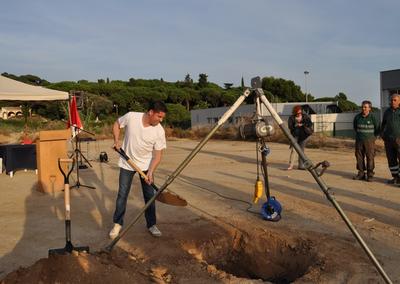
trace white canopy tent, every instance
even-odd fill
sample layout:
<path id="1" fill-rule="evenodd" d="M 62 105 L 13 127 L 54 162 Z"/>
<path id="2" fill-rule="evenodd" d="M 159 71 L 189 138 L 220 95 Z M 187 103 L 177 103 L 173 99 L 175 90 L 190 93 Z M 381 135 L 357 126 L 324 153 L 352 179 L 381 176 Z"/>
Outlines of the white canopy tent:
<path id="1" fill-rule="evenodd" d="M 43 87 L 30 85 L 5 77 L 0 75 L 0 100 L 21 101 L 44 101 L 65 100 L 69 100 L 69 94 L 66 92 L 49 89 Z"/>

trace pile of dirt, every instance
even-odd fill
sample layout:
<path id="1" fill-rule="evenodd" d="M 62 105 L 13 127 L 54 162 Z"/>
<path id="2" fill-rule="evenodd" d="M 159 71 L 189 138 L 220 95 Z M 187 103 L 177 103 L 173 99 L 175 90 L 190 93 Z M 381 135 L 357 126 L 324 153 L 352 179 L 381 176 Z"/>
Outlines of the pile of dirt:
<path id="1" fill-rule="evenodd" d="M 132 279 L 140 283 L 149 282 L 153 276 L 146 272 L 146 267 L 143 267 L 143 262 L 130 254 L 120 249 L 115 249 L 110 255 L 106 254 L 95 254 L 79 253 L 68 255 L 56 255 L 41 259 L 31 266 L 27 268 L 21 268 L 7 275 L 1 282 L 1 284 L 14 283 L 132 283 Z"/>

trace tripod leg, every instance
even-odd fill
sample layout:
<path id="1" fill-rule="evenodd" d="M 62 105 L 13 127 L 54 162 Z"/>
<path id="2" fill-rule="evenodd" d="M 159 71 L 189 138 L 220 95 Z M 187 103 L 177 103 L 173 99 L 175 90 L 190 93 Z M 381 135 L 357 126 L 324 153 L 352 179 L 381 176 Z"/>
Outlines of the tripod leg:
<path id="1" fill-rule="evenodd" d="M 86 159 L 83 155 L 79 150 L 80 149 L 76 148 L 75 151 L 76 170 L 77 176 L 77 181 L 75 185 L 70 188 L 75 188 L 79 189 L 80 187 L 84 187 L 92 189 L 95 189 L 95 187 L 81 184 L 80 182 L 79 171 L 79 165 L 78 158 L 80 155 Z M 88 162 L 90 166 L 91 166 L 89 162 Z"/>
<path id="2" fill-rule="evenodd" d="M 88 163 L 90 167 L 92 167 L 91 163 L 89 161 L 83 154 L 79 149 L 78 152 L 79 150 L 79 154 L 81 158 L 82 161 L 82 157 L 84 159 L 86 163 Z"/>

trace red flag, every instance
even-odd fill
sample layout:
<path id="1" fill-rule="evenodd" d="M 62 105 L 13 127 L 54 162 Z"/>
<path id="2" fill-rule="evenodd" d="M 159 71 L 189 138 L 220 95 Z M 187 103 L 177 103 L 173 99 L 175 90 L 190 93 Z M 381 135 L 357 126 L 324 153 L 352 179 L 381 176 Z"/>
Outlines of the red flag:
<path id="1" fill-rule="evenodd" d="M 81 122 L 79 114 L 77 109 L 76 98 L 75 96 L 72 96 L 71 100 L 69 103 L 69 119 L 67 124 L 67 128 L 72 127 L 72 130 L 73 136 L 77 135 L 79 132 L 79 128 L 83 130 L 83 126 Z"/>

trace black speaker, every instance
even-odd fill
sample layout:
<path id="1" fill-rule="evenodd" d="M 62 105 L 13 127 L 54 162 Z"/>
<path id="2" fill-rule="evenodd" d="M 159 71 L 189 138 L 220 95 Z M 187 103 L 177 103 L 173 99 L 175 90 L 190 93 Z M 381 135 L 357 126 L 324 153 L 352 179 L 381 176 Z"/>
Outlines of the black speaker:
<path id="1" fill-rule="evenodd" d="M 108 162 L 108 156 L 106 152 L 101 152 L 99 157 L 100 161 L 100 162 L 104 163 L 102 162 Z"/>

